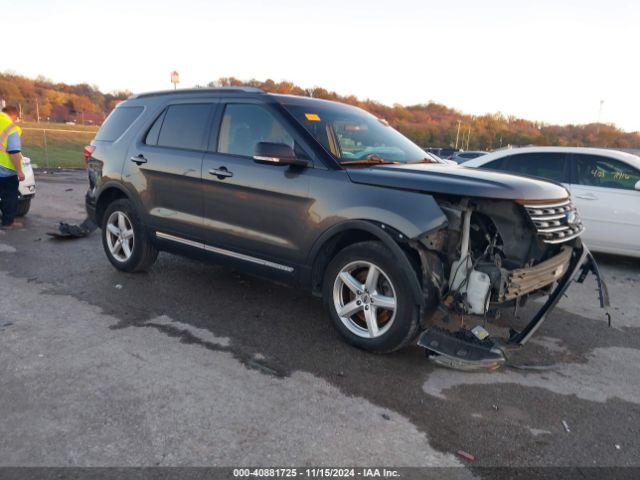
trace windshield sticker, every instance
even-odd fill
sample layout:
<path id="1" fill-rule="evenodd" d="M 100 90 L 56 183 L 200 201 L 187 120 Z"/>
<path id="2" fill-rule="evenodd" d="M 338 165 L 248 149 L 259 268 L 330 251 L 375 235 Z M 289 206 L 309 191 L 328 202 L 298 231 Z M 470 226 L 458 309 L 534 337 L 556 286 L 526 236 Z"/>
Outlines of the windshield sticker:
<path id="1" fill-rule="evenodd" d="M 305 115 L 306 119 L 310 121 L 314 121 L 318 122 L 321 121 L 320 116 L 314 113 L 305 113 Z"/>

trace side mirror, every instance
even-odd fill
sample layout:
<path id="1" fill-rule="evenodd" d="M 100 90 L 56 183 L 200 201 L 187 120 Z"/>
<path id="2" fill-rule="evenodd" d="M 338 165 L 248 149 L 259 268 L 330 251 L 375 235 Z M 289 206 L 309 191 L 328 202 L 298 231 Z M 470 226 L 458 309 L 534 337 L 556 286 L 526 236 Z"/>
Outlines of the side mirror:
<path id="1" fill-rule="evenodd" d="M 635 189 L 636 191 L 640 191 L 640 179 L 635 185 Z"/>
<path id="2" fill-rule="evenodd" d="M 255 145 L 253 158 L 256 163 L 285 166 L 294 166 L 307 167 L 309 163 L 305 160 L 297 158 L 293 148 L 285 144 L 266 142 L 260 142 Z"/>

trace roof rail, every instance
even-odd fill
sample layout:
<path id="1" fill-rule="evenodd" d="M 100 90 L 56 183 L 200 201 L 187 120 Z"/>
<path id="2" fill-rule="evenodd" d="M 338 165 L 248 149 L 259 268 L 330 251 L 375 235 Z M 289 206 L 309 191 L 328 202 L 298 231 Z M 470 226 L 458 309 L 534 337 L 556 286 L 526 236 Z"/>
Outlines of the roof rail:
<path id="1" fill-rule="evenodd" d="M 255 87 L 232 86 L 228 87 L 215 87 L 211 88 L 209 87 L 184 89 L 166 90 L 134 94 L 129 97 L 129 99 L 133 99 L 156 96 L 180 94 L 209 93 L 265 93 L 262 89 Z"/>

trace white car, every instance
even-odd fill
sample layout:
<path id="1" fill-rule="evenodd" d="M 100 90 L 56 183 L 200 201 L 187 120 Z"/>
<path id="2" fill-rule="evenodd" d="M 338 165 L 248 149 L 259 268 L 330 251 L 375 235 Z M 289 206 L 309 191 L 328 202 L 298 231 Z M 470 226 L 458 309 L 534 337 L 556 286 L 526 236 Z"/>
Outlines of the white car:
<path id="1" fill-rule="evenodd" d="M 21 217 L 26 215 L 29 211 L 32 198 L 35 196 L 36 190 L 36 186 L 34 172 L 29 157 L 23 157 L 23 171 L 25 175 L 25 180 L 19 183 L 19 201 L 16 216 Z"/>
<path id="2" fill-rule="evenodd" d="M 19 195 L 18 206 L 16 214 L 17 217 L 24 217 L 29 211 L 32 198 L 35 196 L 36 191 L 36 187 L 34 173 L 29 157 L 23 157 L 23 171 L 25 175 L 25 180 L 19 183 Z M 1 198 L 0 200 L 0 211 L 1 209 Z"/>
<path id="3" fill-rule="evenodd" d="M 490 169 L 524 175 L 541 177 L 561 183 L 569 190 L 586 229 L 582 237 L 592 251 L 640 257 L 640 157 L 632 154 L 614 150 L 593 148 L 565 147 L 526 147 L 496 151 L 463 163 L 463 167 L 472 167 Z"/>

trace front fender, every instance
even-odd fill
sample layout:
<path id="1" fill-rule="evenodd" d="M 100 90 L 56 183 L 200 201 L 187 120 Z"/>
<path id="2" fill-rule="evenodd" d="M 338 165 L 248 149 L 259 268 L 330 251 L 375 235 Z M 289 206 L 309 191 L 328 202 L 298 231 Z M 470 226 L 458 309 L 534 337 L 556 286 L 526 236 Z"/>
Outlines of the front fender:
<path id="1" fill-rule="evenodd" d="M 333 226 L 322 234 L 314 244 L 309 255 L 308 264 L 314 265 L 316 259 L 324 246 L 339 234 L 348 231 L 364 231 L 369 233 L 379 239 L 394 255 L 402 269 L 407 275 L 416 304 L 422 307 L 425 305 L 425 300 L 421 285 L 415 270 L 412 266 L 409 259 L 397 242 L 402 240 L 406 237 L 391 227 L 381 223 L 364 220 L 349 220 Z"/>

